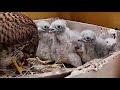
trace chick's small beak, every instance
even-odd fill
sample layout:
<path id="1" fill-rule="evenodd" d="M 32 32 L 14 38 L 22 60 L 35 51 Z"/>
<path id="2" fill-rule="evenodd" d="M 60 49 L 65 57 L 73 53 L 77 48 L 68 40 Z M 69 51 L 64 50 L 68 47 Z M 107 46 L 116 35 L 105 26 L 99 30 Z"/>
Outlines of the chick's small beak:
<path id="1" fill-rule="evenodd" d="M 78 40 L 79 41 L 83 41 L 81 35 Z"/>
<path id="2" fill-rule="evenodd" d="M 44 30 L 39 27 L 38 28 L 39 33 L 40 32 L 44 32 L 46 30 Z"/>
<path id="3" fill-rule="evenodd" d="M 49 28 L 49 33 L 57 31 L 53 28 Z"/>

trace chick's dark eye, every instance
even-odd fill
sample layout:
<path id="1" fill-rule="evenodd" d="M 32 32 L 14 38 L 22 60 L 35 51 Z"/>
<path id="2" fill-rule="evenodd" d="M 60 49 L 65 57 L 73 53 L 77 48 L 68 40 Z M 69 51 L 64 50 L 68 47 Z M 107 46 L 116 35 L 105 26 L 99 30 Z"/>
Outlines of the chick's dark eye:
<path id="1" fill-rule="evenodd" d="M 90 40 L 90 37 L 85 37 L 86 40 Z"/>
<path id="2" fill-rule="evenodd" d="M 58 29 L 60 29 L 63 28 L 59 25 L 55 27 Z"/>
<path id="3" fill-rule="evenodd" d="M 43 29 L 48 29 L 49 27 L 48 26 L 44 26 Z"/>

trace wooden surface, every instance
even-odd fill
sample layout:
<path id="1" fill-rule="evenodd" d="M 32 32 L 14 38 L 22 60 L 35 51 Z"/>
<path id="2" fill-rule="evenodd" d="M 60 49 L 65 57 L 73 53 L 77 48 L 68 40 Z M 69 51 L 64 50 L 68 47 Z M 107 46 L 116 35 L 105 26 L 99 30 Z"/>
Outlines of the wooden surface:
<path id="1" fill-rule="evenodd" d="M 71 18 L 72 16 L 72 20 L 75 20 L 83 22 L 87 22 L 87 23 L 99 25 L 111 28 L 116 28 L 120 29 L 120 12 L 77 12 L 75 13 L 76 12 L 72 13 Z"/>
<path id="2" fill-rule="evenodd" d="M 75 20 L 88 23 L 93 24 L 99 25 L 112 28 L 116 28 L 120 29 L 120 12 L 20 12 L 25 14 L 33 19 L 38 19 L 43 18 L 41 19 L 45 18 L 58 17 L 65 19 L 74 20 Z"/>
<path id="3" fill-rule="evenodd" d="M 28 16 L 32 19 L 36 20 L 37 19 L 44 19 L 54 17 L 56 17 L 58 13 L 56 12 L 20 12 Z"/>

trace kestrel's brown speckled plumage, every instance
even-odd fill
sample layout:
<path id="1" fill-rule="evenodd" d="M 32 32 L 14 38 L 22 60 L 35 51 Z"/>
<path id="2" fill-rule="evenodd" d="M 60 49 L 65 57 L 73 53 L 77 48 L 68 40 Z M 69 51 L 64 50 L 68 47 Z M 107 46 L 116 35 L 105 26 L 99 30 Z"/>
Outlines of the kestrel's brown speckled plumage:
<path id="1" fill-rule="evenodd" d="M 24 15 L 20 13 L 14 12 L 0 12 L 0 67 L 3 67 L 9 65 L 11 62 L 11 58 L 12 56 L 16 56 L 18 60 L 19 59 L 22 58 L 25 52 L 26 53 L 31 54 L 29 53 L 35 54 L 38 44 L 38 32 L 37 28 L 35 24 L 31 19 Z"/>

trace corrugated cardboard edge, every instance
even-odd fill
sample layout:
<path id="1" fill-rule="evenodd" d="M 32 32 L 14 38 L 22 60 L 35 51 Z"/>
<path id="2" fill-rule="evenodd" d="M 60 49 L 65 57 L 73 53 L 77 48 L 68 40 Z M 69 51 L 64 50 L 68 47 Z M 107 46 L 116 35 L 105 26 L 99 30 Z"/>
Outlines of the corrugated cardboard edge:
<path id="1" fill-rule="evenodd" d="M 70 74 L 74 68 L 70 68 L 66 69 L 56 70 L 54 71 L 40 74 L 35 74 L 22 76 L 14 77 L 2 77 L 5 78 L 63 78 L 69 75 L 70 75 Z"/>
<path id="2" fill-rule="evenodd" d="M 117 76 L 120 77 L 118 76 L 119 72 L 117 73 L 117 71 L 115 72 L 116 71 L 112 69 L 117 69 L 116 67 L 118 66 L 114 64 L 119 64 L 120 62 L 119 60 L 120 56 L 120 51 L 118 52 L 114 52 L 113 54 L 106 58 L 102 59 L 96 59 L 89 62 L 83 65 L 78 67 L 79 68 L 74 69 L 70 75 L 64 78 L 101 78 L 99 77 L 103 78 L 107 78 L 106 77 L 110 78 L 117 77 Z M 100 75 L 100 73 L 103 69 L 105 73 L 101 73 Z M 115 74 L 117 75 L 113 75 L 114 74 Z M 111 76 L 110 74 L 111 74 L 112 74 Z M 106 68 L 108 69 L 105 69 Z M 103 74 L 105 75 L 102 75 Z"/>

